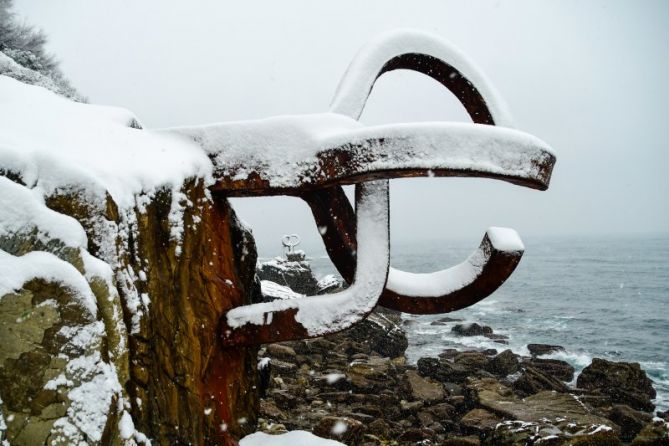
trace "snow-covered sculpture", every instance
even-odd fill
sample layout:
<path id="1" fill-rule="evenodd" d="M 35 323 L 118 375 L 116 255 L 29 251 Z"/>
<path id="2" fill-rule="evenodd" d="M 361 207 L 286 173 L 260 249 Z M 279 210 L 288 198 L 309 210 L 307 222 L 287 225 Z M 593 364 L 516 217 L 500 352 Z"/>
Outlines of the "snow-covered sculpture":
<path id="1" fill-rule="evenodd" d="M 204 148 L 214 163 L 216 182 L 210 189 L 227 196 L 294 195 L 303 198 L 310 206 L 321 231 L 330 257 L 351 286 L 344 291 L 316 299 L 307 297 L 240 307 L 228 312 L 222 331 L 223 340 L 230 344 L 263 343 L 322 335 L 343 329 L 365 317 L 378 304 L 409 313 L 443 313 L 466 307 L 489 295 L 509 277 L 520 260 L 524 247 L 516 232 L 506 228 L 489 228 L 478 249 L 464 262 L 452 268 L 428 274 L 415 274 L 389 268 L 388 178 L 423 176 L 452 176 L 493 178 L 540 190 L 548 188 L 555 157 L 546 143 L 531 135 L 510 128 L 508 116 L 485 78 L 464 55 L 450 45 L 429 35 L 413 31 L 398 31 L 381 36 L 360 51 L 349 67 L 339 86 L 328 113 L 180 128 L 171 130 L 190 137 Z M 465 107 L 475 123 L 433 122 L 365 127 L 357 121 L 376 80 L 384 73 L 396 69 L 411 69 L 430 76 L 452 91 Z M 351 207 L 341 187 L 346 184 L 356 184 L 356 213 Z"/>
<path id="2" fill-rule="evenodd" d="M 388 179 L 421 176 L 460 176 L 493 178 L 536 189 L 547 189 L 555 157 L 540 139 L 508 127 L 510 122 L 487 82 L 461 53 L 434 37 L 408 30 L 381 36 L 358 55 L 345 75 L 328 113 L 159 130 L 143 129 L 134 115 L 126 110 L 74 102 L 53 92 L 53 85 L 0 53 L 0 376 L 0 443 L 9 438 L 13 444 L 42 444 L 53 440 L 62 444 L 146 444 L 151 438 L 160 443 L 231 444 L 252 426 L 255 415 L 256 344 L 321 335 L 343 329 L 361 320 L 378 304 L 412 313 L 446 312 L 469 305 L 493 292 L 512 272 L 524 248 L 513 230 L 491 228 L 477 251 L 460 266 L 427 275 L 405 273 L 389 267 Z M 350 286 L 334 294 L 262 303 L 254 279 L 256 257 L 251 235 L 235 217 L 226 196 L 295 195 L 309 203 L 331 258 Z M 377 77 L 393 69 L 411 69 L 427 74 L 449 88 L 466 108 L 475 123 L 417 123 L 365 127 L 357 121 Z M 352 209 L 340 186 L 356 184 L 356 211 Z"/>

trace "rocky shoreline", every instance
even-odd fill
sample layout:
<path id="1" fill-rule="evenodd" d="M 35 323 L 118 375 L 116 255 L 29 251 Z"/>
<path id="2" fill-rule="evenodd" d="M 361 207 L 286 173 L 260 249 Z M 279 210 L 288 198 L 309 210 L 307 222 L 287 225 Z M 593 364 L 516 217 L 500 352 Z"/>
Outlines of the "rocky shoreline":
<path id="1" fill-rule="evenodd" d="M 421 357 L 416 364 L 409 364 L 405 354 L 408 342 L 400 314 L 380 308 L 364 321 L 348 330 L 326 337 L 267 345 L 259 353 L 259 369 L 262 385 L 258 430 L 274 435 L 293 430 L 303 430 L 350 445 L 510 445 L 669 445 L 669 412 L 654 413 L 652 382 L 637 363 L 613 362 L 597 358 L 574 380 L 575 369 L 565 361 L 540 357 L 563 349 L 558 345 L 528 344 L 530 356 L 522 357 L 503 347 L 508 341 L 489 327 L 477 324 L 459 324 L 459 320 L 448 317 L 432 322 L 460 336 L 485 336 L 499 344 L 501 349 L 467 350 L 446 349 L 436 357 Z M 260 279 L 276 279 L 282 285 L 306 294 L 306 285 L 313 287 L 316 281 L 304 277 L 312 274 L 303 257 L 297 261 L 278 261 L 279 274 L 268 275 L 268 267 L 259 270 Z"/>
<path id="2" fill-rule="evenodd" d="M 669 432 L 666 425 L 669 413 L 657 413 L 665 419 L 653 415 L 652 399 L 655 395 L 651 382 L 638 364 L 595 359 L 578 377 L 575 389 L 567 385 L 574 379 L 574 368 L 564 361 L 531 357 L 520 357 L 509 350 L 459 351 L 448 349 L 435 358 L 420 358 L 415 365 L 407 363 L 404 353 L 408 344 L 399 316 L 386 311 L 376 311 L 369 319 L 347 331 L 322 338 L 268 345 L 260 353 L 259 366 L 264 385 L 260 407 L 259 430 L 275 434 L 297 429 L 310 431 L 322 437 L 335 439 L 349 445 L 574 445 L 669 445 Z M 540 354 L 552 346 L 535 345 L 530 349 Z"/>

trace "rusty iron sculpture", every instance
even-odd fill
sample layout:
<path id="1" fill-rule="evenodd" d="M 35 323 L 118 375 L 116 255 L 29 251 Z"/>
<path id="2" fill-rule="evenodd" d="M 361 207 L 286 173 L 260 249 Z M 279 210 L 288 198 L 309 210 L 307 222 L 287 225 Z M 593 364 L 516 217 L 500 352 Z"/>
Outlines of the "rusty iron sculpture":
<path id="1" fill-rule="evenodd" d="M 405 177 L 478 177 L 495 179 L 542 191 L 548 187 L 555 157 L 546 143 L 530 135 L 509 128 L 504 111 L 495 101 L 493 90 L 463 55 L 446 43 L 425 34 L 405 31 L 384 36 L 362 50 L 352 63 L 341 82 L 328 114 L 272 118 L 264 120 L 171 129 L 196 141 L 209 153 L 215 167 L 217 182 L 211 189 L 216 194 L 239 197 L 266 195 L 287 195 L 300 197 L 310 206 L 331 260 L 350 286 L 345 290 L 331 295 L 255 304 L 231 309 L 222 323 L 221 334 L 224 345 L 247 345 L 319 336 L 344 329 L 361 320 L 377 305 L 413 314 L 445 313 L 467 307 L 490 295 L 512 274 L 523 253 L 523 247 L 513 230 L 490 229 L 477 249 L 462 265 L 428 274 L 414 274 L 392 269 L 389 264 L 389 238 L 388 179 Z M 399 69 L 413 70 L 431 77 L 452 92 L 467 111 L 473 123 L 419 123 L 366 127 L 357 122 L 376 80 L 384 73 Z M 341 186 L 355 184 L 356 196 L 354 211 Z M 518 241 L 514 244 L 500 242 L 499 230 Z"/>

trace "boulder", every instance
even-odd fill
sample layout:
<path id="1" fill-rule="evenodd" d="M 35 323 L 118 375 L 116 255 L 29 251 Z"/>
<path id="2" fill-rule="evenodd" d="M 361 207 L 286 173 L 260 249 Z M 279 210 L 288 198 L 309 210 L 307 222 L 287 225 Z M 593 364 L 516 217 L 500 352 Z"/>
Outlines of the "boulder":
<path id="1" fill-rule="evenodd" d="M 565 393 L 569 391 L 568 387 L 561 381 L 557 379 L 545 374 L 538 370 L 530 366 L 523 367 L 523 369 L 520 377 L 513 382 L 513 389 L 522 396 L 532 395 L 544 390 L 550 390 Z"/>
<path id="2" fill-rule="evenodd" d="M 344 282 L 335 276 L 330 274 L 322 278 L 317 282 L 318 294 L 328 294 L 336 292 L 342 290 L 344 287 Z"/>
<path id="3" fill-rule="evenodd" d="M 638 363 L 614 362 L 598 358 L 594 358 L 591 364 L 584 369 L 577 379 L 577 386 L 582 389 L 601 393 L 610 396 L 613 402 L 626 404 L 635 409 L 649 412 L 653 410 L 655 406 L 650 400 L 656 397 L 656 392 L 652 385 L 652 381 L 647 376 Z"/>
<path id="4" fill-rule="evenodd" d="M 478 436 L 452 436 L 445 439 L 443 443 L 444 446 L 480 446 L 480 440 Z"/>
<path id="5" fill-rule="evenodd" d="M 482 325 L 475 323 L 469 324 L 458 324 L 453 327 L 451 331 L 461 336 L 482 336 L 488 334 L 492 334 L 493 332 L 492 328 L 488 326 Z"/>
<path id="6" fill-rule="evenodd" d="M 565 351 L 564 347 L 558 345 L 542 344 L 536 344 L 528 344 L 527 348 L 532 356 L 537 356 L 550 354 L 559 352 L 563 352 Z"/>
<path id="7" fill-rule="evenodd" d="M 303 255 L 299 257 L 290 258 L 278 257 L 262 263 L 258 266 L 257 273 L 259 279 L 270 281 L 288 287 L 294 292 L 306 295 L 313 295 L 318 293 L 319 289 L 318 282 L 313 274 L 309 263 Z"/>
<path id="8" fill-rule="evenodd" d="M 400 408 L 404 415 L 408 415 L 416 413 L 424 407 L 424 402 L 419 400 L 415 401 L 408 402 L 404 400 L 400 400 Z"/>
<path id="9" fill-rule="evenodd" d="M 555 420 L 559 419 L 562 424 L 572 423 L 577 426 L 596 425 L 603 425 L 617 430 L 616 425 L 579 401 L 574 395 L 549 391 L 543 391 L 529 397 L 521 399 L 513 393 L 511 389 L 492 378 L 468 379 L 466 391 L 468 403 L 472 406 L 479 406 L 507 419 L 531 422 L 543 422 L 547 420 Z"/>
<path id="10" fill-rule="evenodd" d="M 486 369 L 488 365 L 489 359 L 484 353 L 478 352 L 463 352 L 455 356 L 454 360 L 454 364 L 465 369 L 469 371 L 476 371 Z"/>
<path id="11" fill-rule="evenodd" d="M 455 407 L 447 403 L 440 403 L 429 407 L 429 411 L 439 422 L 445 421 L 449 421 L 453 420 L 456 416 L 456 411 Z"/>
<path id="12" fill-rule="evenodd" d="M 342 417 L 324 416 L 313 429 L 312 432 L 319 437 L 331 439 L 339 441 L 349 445 L 354 445 L 359 444 L 362 439 L 365 430 L 363 423 L 354 419 L 347 417 Z"/>
<path id="13" fill-rule="evenodd" d="M 275 401 L 277 406 L 282 409 L 286 410 L 295 408 L 298 403 L 298 399 L 293 393 L 286 390 L 275 389 L 270 392 L 271 398 Z"/>
<path id="14" fill-rule="evenodd" d="M 469 370 L 460 365 L 451 363 L 446 360 L 441 360 L 434 358 L 420 358 L 417 362 L 418 371 L 422 376 L 432 378 L 444 382 L 454 382 L 459 383 L 463 382 L 470 374 Z"/>
<path id="15" fill-rule="evenodd" d="M 341 333 L 333 336 L 344 336 L 353 341 L 366 345 L 372 350 L 385 357 L 395 358 L 404 355 L 408 345 L 408 339 L 404 331 L 399 324 L 399 321 L 395 321 L 390 315 L 376 311 L 359 323 Z"/>
<path id="16" fill-rule="evenodd" d="M 669 446 L 669 429 L 666 423 L 661 421 L 656 421 L 646 425 L 634 439 L 631 444 L 633 446 Z"/>
<path id="17" fill-rule="evenodd" d="M 500 417 L 484 409 L 477 408 L 472 410 L 463 416 L 460 421 L 460 426 L 463 433 L 468 434 L 475 434 L 479 435 L 488 433 L 494 430 L 498 423 L 502 421 Z"/>
<path id="18" fill-rule="evenodd" d="M 643 428 L 644 426 L 652 421 L 652 416 L 646 413 L 635 410 L 626 405 L 614 405 L 608 416 L 609 419 L 618 425 L 621 429 L 620 438 L 627 442 L 632 441 Z"/>
<path id="19" fill-rule="evenodd" d="M 367 360 L 356 360 L 349 364 L 346 370 L 346 375 L 353 388 L 364 393 L 370 393 L 386 387 L 388 376 L 391 372 L 394 376 L 394 368 L 389 359 L 390 358 L 371 357 Z"/>
<path id="20" fill-rule="evenodd" d="M 453 322 L 460 322 L 464 320 L 460 318 L 454 318 L 446 316 L 445 317 L 441 317 L 431 322 L 430 325 L 434 326 L 441 325 L 446 325 Z"/>
<path id="21" fill-rule="evenodd" d="M 278 344 L 269 344 L 266 349 L 266 354 L 274 358 L 284 361 L 294 363 L 296 362 L 296 353 L 294 349 L 290 346 L 276 343 Z"/>
<path id="22" fill-rule="evenodd" d="M 377 419 L 370 422 L 367 426 L 367 432 L 374 435 L 383 437 L 387 436 L 390 431 L 390 427 L 388 423 L 381 419 Z"/>
<path id="23" fill-rule="evenodd" d="M 283 377 L 288 376 L 294 376 L 297 371 L 297 365 L 293 363 L 280 360 L 276 359 L 271 361 L 271 368 L 270 368 L 272 376 L 279 376 Z"/>
<path id="24" fill-rule="evenodd" d="M 269 400 L 260 400 L 259 411 L 260 415 L 266 418 L 277 420 L 284 420 L 287 418 L 285 414 L 282 410 L 277 407 L 275 403 Z"/>
<path id="25" fill-rule="evenodd" d="M 511 350 L 507 349 L 497 355 L 490 360 L 487 365 L 487 370 L 492 373 L 499 376 L 506 376 L 517 372 L 519 368 L 519 362 L 517 357 Z"/>
<path id="26" fill-rule="evenodd" d="M 483 336 L 494 341 L 495 343 L 507 345 L 509 337 L 507 335 L 491 333 L 484 333 Z"/>
<path id="27" fill-rule="evenodd" d="M 438 420 L 436 418 L 430 411 L 424 410 L 425 411 L 418 412 L 416 416 L 419 422 L 422 427 L 428 427 L 435 424 L 434 423 Z"/>
<path id="28" fill-rule="evenodd" d="M 499 424 L 492 434 L 489 444 L 496 446 L 517 446 L 536 445 L 565 446 L 616 446 L 621 444 L 614 429 L 603 425 L 578 425 L 571 423 L 566 424 L 557 420 L 546 420 L 536 422 L 514 421 L 506 421 Z"/>
<path id="29" fill-rule="evenodd" d="M 409 370 L 405 373 L 405 377 L 408 384 L 409 393 L 413 399 L 423 401 L 428 403 L 442 401 L 446 395 L 444 388 L 440 383 L 432 380 L 421 377 L 415 370 Z"/>
<path id="30" fill-rule="evenodd" d="M 574 379 L 575 368 L 565 361 L 554 359 L 547 359 L 534 357 L 523 360 L 523 365 L 530 366 L 540 371 L 544 374 L 565 382 L 570 382 Z"/>
<path id="31" fill-rule="evenodd" d="M 424 429 L 414 428 L 407 428 L 397 439 L 398 441 L 403 442 L 409 442 L 412 444 L 423 444 L 424 440 L 428 440 L 432 437 L 433 433 L 431 430 L 423 428 Z"/>

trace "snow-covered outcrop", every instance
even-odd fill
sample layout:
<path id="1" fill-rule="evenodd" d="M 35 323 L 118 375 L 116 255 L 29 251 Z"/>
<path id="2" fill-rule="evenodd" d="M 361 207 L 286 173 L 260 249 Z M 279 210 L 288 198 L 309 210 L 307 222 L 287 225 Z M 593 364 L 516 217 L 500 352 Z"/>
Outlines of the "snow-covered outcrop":
<path id="1" fill-rule="evenodd" d="M 133 114 L 122 109 L 77 103 L 56 94 L 57 89 L 37 73 L 17 66 L 0 54 L 2 72 L 13 76 L 0 75 L 0 339 L 0 441 L 12 444 L 147 444 L 152 440 L 171 443 L 206 442 L 229 444 L 247 431 L 255 418 L 255 376 L 245 372 L 255 360 L 255 348 L 240 347 L 224 353 L 216 335 L 219 320 L 229 308 L 259 300 L 259 292 L 254 285 L 255 247 L 248 231 L 239 223 L 226 200 L 212 196 L 206 185 L 212 184 L 210 159 L 195 143 L 177 136 L 142 129 Z M 247 390 L 241 397 L 236 393 L 239 387 Z M 250 422 L 244 426 L 236 420 L 245 418 Z M 227 386 L 232 379 L 238 387 Z"/>
<path id="2" fill-rule="evenodd" d="M 144 443 L 152 438 L 161 443 L 231 444 L 251 427 L 256 415 L 255 355 L 258 343 L 317 336 L 351 327 L 371 312 L 386 288 L 389 267 L 388 178 L 421 176 L 473 176 L 497 179 L 537 189 L 547 189 L 555 157 L 547 143 L 517 130 L 488 124 L 507 124 L 507 115 L 483 77 L 459 52 L 427 35 L 406 31 L 385 36 L 360 54 L 345 76 L 329 113 L 159 130 L 143 130 L 136 116 L 124 109 L 80 104 L 58 95 L 58 87 L 0 55 L 0 176 L 4 207 L 0 212 L 0 305 L 6 306 L 0 313 L 16 342 L 0 344 L 0 438 L 25 443 Z M 226 196 L 297 194 L 309 202 L 315 215 L 326 220 L 321 231 L 331 255 L 337 248 L 346 251 L 335 262 L 348 258 L 350 287 L 318 298 L 301 296 L 261 303 L 261 288 L 255 277 L 255 246 L 249 232 L 238 222 Z M 364 127 L 356 120 L 376 78 L 385 71 L 407 67 L 426 72 L 454 91 L 476 123 L 420 123 Z M 402 293 L 401 303 L 415 305 L 412 299 L 435 293 L 464 291 L 491 267 L 499 273 L 476 299 L 485 297 L 509 275 L 516 261 L 493 262 L 496 254 L 520 256 L 522 245 L 506 230 L 491 230 L 475 255 L 455 269 L 420 278 L 393 271 L 392 287 Z M 356 184 L 356 213 L 345 199 L 327 196 L 344 184 Z M 443 295 L 436 297 L 438 311 L 449 311 Z M 473 302 L 470 295 L 463 300 L 465 306 Z"/>

